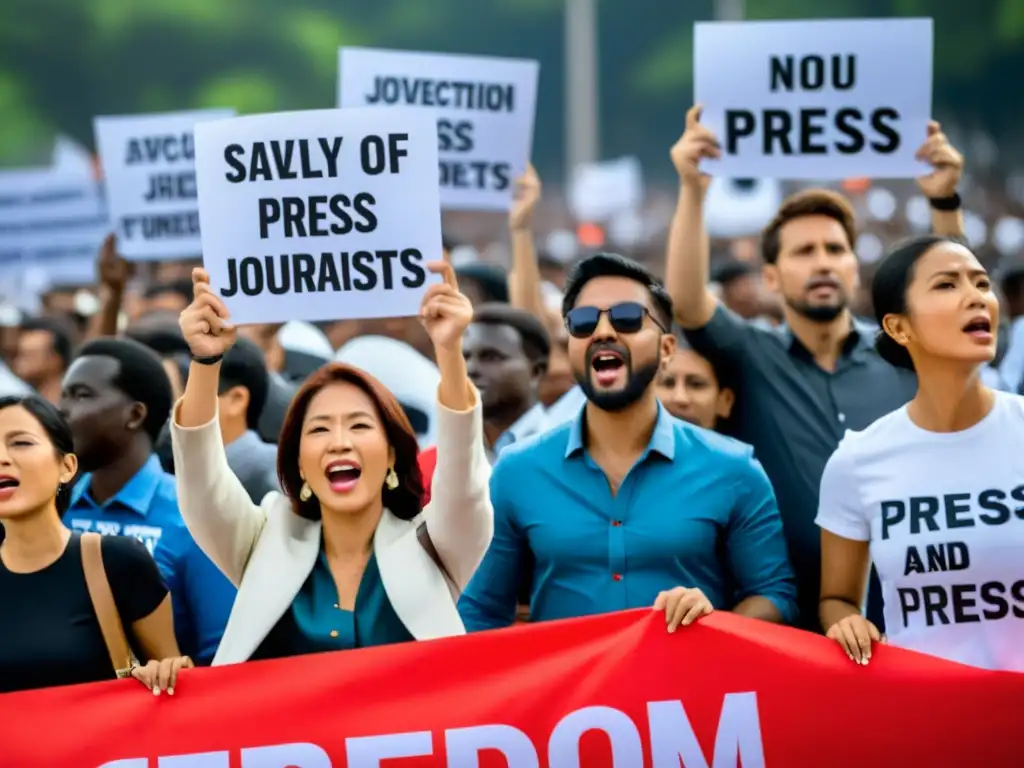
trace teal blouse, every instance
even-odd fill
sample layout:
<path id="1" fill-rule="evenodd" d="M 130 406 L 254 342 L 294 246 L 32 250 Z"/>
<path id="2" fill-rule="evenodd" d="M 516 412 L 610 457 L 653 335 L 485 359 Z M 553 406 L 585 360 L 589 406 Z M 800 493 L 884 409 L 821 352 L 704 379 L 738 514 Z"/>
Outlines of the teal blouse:
<path id="1" fill-rule="evenodd" d="M 289 608 L 250 658 L 254 660 L 276 658 L 329 651 L 346 650 L 413 641 L 413 637 L 404 626 L 391 604 L 383 585 L 375 555 L 371 555 L 359 585 L 354 611 L 339 608 L 337 590 L 322 547 L 313 569 Z"/>

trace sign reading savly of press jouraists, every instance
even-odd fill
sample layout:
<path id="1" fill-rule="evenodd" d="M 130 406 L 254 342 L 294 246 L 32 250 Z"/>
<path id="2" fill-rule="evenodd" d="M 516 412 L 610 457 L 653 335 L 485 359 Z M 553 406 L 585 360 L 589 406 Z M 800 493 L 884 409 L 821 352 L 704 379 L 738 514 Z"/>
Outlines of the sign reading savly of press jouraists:
<path id="1" fill-rule="evenodd" d="M 427 284 L 436 278 L 426 271 L 426 263 L 441 258 L 440 210 L 438 201 L 436 124 L 432 114 L 419 110 L 352 109 L 258 115 L 203 124 L 197 128 L 196 143 L 204 260 L 214 290 L 223 298 L 235 322 L 276 322 L 290 319 L 321 320 L 415 315 Z"/>

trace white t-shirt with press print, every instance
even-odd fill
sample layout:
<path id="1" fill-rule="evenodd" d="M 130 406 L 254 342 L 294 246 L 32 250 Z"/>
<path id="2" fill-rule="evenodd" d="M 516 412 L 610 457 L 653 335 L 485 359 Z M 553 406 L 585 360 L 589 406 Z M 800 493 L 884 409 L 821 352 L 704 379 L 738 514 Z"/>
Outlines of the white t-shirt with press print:
<path id="1" fill-rule="evenodd" d="M 932 433 L 913 424 L 904 406 L 859 432 L 848 432 L 829 461 L 822 477 L 817 525 L 846 539 L 870 542 L 870 553 L 882 584 L 887 638 L 890 644 L 981 668 L 1024 671 L 1024 397 L 997 391 L 994 408 L 974 427 L 955 433 Z"/>

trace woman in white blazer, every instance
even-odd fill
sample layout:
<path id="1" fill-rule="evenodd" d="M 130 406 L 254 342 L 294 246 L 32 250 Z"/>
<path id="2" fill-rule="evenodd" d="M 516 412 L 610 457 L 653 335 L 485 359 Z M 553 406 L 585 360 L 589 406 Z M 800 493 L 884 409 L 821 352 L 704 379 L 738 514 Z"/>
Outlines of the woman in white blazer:
<path id="1" fill-rule="evenodd" d="M 393 395 L 368 374 L 345 364 L 330 363 L 309 378 L 293 399 L 279 442 L 278 471 L 284 493 L 271 492 L 257 507 L 227 465 L 217 418 L 220 359 L 236 338 L 223 302 L 211 291 L 206 271 L 194 270 L 195 301 L 181 315 L 181 327 L 193 355 L 185 394 L 172 415 L 172 436 L 180 510 L 198 545 L 240 589 L 213 665 L 464 634 L 455 601 L 486 553 L 494 528 L 488 488 L 490 468 L 483 449 L 481 405 L 462 358 L 461 338 L 472 317 L 471 303 L 459 292 L 451 266 L 440 261 L 427 267 L 445 279 L 427 289 L 420 314 L 434 347 L 441 378 L 437 393 L 439 459 L 429 505 L 422 509 L 423 484 L 416 460 L 417 444 L 411 426 Z"/>

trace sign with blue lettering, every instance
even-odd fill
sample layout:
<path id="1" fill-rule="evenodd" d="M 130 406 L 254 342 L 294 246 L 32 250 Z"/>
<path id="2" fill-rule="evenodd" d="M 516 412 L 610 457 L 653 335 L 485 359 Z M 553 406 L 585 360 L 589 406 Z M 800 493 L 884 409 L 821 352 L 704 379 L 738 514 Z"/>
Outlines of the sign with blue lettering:
<path id="1" fill-rule="evenodd" d="M 117 235 L 119 252 L 128 260 L 150 260 L 199 256 L 201 250 L 194 158 L 194 125 L 201 121 L 229 117 L 234 114 L 232 110 L 202 110 L 186 112 L 117 117 L 98 117 L 94 119 L 94 131 L 105 178 L 110 214 Z"/>

